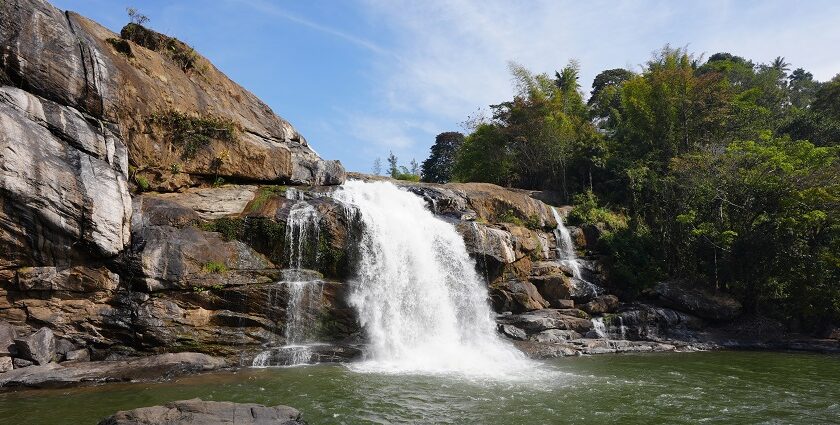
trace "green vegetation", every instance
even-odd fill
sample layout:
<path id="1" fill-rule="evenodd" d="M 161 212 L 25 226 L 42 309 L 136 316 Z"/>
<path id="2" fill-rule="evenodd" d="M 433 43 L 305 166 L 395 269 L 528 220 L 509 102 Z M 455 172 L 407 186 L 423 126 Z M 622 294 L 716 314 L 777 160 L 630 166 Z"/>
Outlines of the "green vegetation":
<path id="1" fill-rule="evenodd" d="M 221 234 L 223 238 L 227 241 L 235 240 L 239 239 L 243 232 L 243 219 L 237 218 L 224 217 L 201 224 L 200 227 L 203 230 L 213 232 L 217 232 Z"/>
<path id="2" fill-rule="evenodd" d="M 249 204 L 247 208 L 248 212 L 254 212 L 260 210 L 272 196 L 284 196 L 287 189 L 287 186 L 273 185 L 268 186 L 262 186 L 254 199 Z"/>
<path id="3" fill-rule="evenodd" d="M 174 37 L 169 37 L 149 29 L 143 26 L 149 22 L 149 18 L 141 14 L 135 8 L 128 8 L 127 12 L 131 21 L 121 29 L 120 36 L 123 42 L 127 47 L 130 54 L 130 47 L 124 40 L 129 40 L 148 49 L 161 53 L 170 58 L 182 71 L 187 72 L 196 68 L 199 57 L 192 47 Z M 119 48 L 109 39 L 108 41 L 119 51 L 123 53 Z"/>
<path id="4" fill-rule="evenodd" d="M 638 73 L 623 69 L 604 70 L 594 80 L 590 97 L 585 100 L 578 82 L 578 65 L 573 61 L 555 75 L 535 74 L 516 64 L 510 65 L 517 91 L 513 99 L 491 106 L 492 117 L 472 120 L 472 129 L 456 152 L 451 179 L 462 181 L 480 181 L 528 189 L 554 190 L 575 207 L 570 218 L 577 225 L 594 226 L 601 235 L 597 249 L 609 256 L 608 266 L 612 284 L 629 293 L 637 293 L 664 278 L 684 278 L 739 297 L 749 311 L 767 314 L 812 331 L 840 321 L 840 75 L 823 83 L 801 68 L 792 71 L 782 57 L 762 65 L 728 53 L 713 54 L 706 61 L 683 50 L 666 46 L 649 60 Z M 436 163 L 440 154 L 433 152 L 429 163 Z M 516 222 L 505 214 L 499 219 Z"/>
<path id="5" fill-rule="evenodd" d="M 155 113 L 148 119 L 149 123 L 163 130 L 167 139 L 174 145 L 183 149 L 183 155 L 184 159 L 194 158 L 199 150 L 206 147 L 214 140 L 218 140 L 232 143 L 236 141 L 239 129 L 233 121 L 225 118 L 209 115 L 198 117 L 174 110 L 166 110 Z"/>
<path id="6" fill-rule="evenodd" d="M 135 175 L 134 179 L 137 184 L 140 191 L 148 191 L 150 187 L 150 183 L 148 179 L 146 177 L 139 175 Z"/>
<path id="7" fill-rule="evenodd" d="M 224 263 L 219 262 L 211 261 L 203 265 L 203 270 L 208 273 L 223 273 L 229 270 Z"/>
<path id="8" fill-rule="evenodd" d="M 119 38 L 107 38 L 106 40 L 114 49 L 116 51 L 128 57 L 133 57 L 133 55 L 130 44 L 126 40 Z"/>
<path id="9" fill-rule="evenodd" d="M 435 141 L 431 149 L 430 157 L 422 162 L 422 178 L 423 182 L 444 183 L 451 179 L 457 153 L 464 141 L 464 134 L 457 132 L 445 132 L 437 135 Z"/>

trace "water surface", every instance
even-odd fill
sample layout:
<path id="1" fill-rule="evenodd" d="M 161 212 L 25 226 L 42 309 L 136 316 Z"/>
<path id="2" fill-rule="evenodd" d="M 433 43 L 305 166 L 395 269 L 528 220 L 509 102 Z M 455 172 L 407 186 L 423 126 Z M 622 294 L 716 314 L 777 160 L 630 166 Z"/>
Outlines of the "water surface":
<path id="1" fill-rule="evenodd" d="M 781 423 L 810 424 L 840 423 L 840 356 L 755 352 L 709 352 L 597 356 L 554 360 L 542 364 L 541 375 L 522 380 L 467 379 L 448 376 L 423 376 L 356 372 L 343 365 L 322 365 L 288 368 L 253 369 L 188 377 L 169 382 L 142 384 L 113 384 L 75 389 L 26 391 L 0 394 L 0 424 L 91 424 L 116 411 L 191 398 L 290 405 L 302 410 L 310 424 L 419 423 L 486 424 L 635 423 L 692 424 L 696 423 L 729 424 Z"/>

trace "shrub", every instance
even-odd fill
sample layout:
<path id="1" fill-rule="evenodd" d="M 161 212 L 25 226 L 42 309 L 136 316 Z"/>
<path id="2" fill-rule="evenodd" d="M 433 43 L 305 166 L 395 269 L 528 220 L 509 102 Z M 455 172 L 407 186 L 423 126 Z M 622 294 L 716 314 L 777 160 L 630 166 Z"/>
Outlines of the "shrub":
<path id="1" fill-rule="evenodd" d="M 199 149 L 208 146 L 212 140 L 219 140 L 229 142 L 236 142 L 238 127 L 233 121 L 225 118 L 209 115 L 201 117 L 197 117 L 173 110 L 166 110 L 154 114 L 149 118 L 148 122 L 162 129 L 169 140 L 175 145 L 183 148 L 183 157 L 188 159 L 195 157 Z"/>
<path id="2" fill-rule="evenodd" d="M 224 217 L 214 221 L 205 223 L 199 226 L 201 229 L 207 231 L 220 233 L 224 239 L 228 241 L 238 239 L 242 233 L 243 227 L 243 220 L 239 218 L 234 218 Z"/>
<path id="3" fill-rule="evenodd" d="M 148 191 L 150 187 L 150 183 L 148 179 L 143 176 L 138 175 L 134 178 L 141 192 L 142 191 Z"/>
<path id="4" fill-rule="evenodd" d="M 228 271 L 226 265 L 220 262 L 210 261 L 203 266 L 203 270 L 208 273 L 222 273 Z"/>
<path id="5" fill-rule="evenodd" d="M 116 51 L 128 57 L 133 57 L 133 55 L 130 44 L 126 40 L 119 38 L 107 38 L 106 40 L 114 49 Z"/>
<path id="6" fill-rule="evenodd" d="M 399 180 L 415 182 L 419 182 L 421 177 L 419 175 L 410 173 L 398 173 L 394 175 L 395 179 Z"/>
<path id="7" fill-rule="evenodd" d="M 251 202 L 248 207 L 248 211 L 253 212 L 261 209 L 270 198 L 275 195 L 284 195 L 287 189 L 287 186 L 278 186 L 262 186 L 259 191 L 257 195 Z"/>

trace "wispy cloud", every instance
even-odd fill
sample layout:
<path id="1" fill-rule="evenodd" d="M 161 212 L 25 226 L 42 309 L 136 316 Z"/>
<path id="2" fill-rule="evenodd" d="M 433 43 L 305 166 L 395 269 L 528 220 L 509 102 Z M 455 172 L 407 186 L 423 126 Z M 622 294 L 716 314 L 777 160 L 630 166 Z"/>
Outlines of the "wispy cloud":
<path id="1" fill-rule="evenodd" d="M 651 52 L 668 43 L 706 54 L 728 51 L 759 61 L 769 61 L 777 55 L 784 56 L 796 66 L 804 66 L 821 79 L 827 79 L 840 70 L 840 58 L 830 54 L 840 42 L 840 31 L 836 25 L 840 3 L 828 1 L 791 11 L 789 3 L 776 0 L 759 4 L 722 0 L 694 3 L 663 1 L 597 1 L 585 2 L 544 0 L 527 2 L 442 0 L 407 1 L 383 0 L 362 0 L 372 22 L 384 22 L 388 48 L 399 54 L 374 59 L 373 69 L 381 82 L 369 111 L 358 111 L 357 125 L 371 124 L 370 128 L 388 129 L 387 133 L 357 131 L 355 136 L 376 146 L 383 140 L 413 156 L 424 156 L 433 139 L 416 140 L 416 131 L 397 131 L 408 122 L 432 122 L 430 133 L 457 129 L 457 124 L 478 108 L 505 100 L 513 94 L 506 64 L 510 59 L 538 72 L 553 72 L 574 58 L 582 64 L 581 81 L 584 91 L 600 70 L 621 67 L 636 69 L 650 57 Z"/>
<path id="2" fill-rule="evenodd" d="M 389 56 L 390 52 L 373 42 L 325 25 L 320 24 L 296 15 L 273 4 L 260 0 L 239 0 L 239 2 L 261 12 L 281 18 L 323 33 L 328 34 L 375 53 Z"/>

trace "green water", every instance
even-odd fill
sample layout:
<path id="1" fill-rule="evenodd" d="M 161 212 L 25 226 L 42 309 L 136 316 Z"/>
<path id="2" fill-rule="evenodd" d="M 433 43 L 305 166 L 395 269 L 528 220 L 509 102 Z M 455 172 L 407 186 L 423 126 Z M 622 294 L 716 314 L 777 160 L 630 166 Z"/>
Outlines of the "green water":
<path id="1" fill-rule="evenodd" d="M 338 364 L 276 369 L 255 369 L 182 378 L 176 381 L 144 384 L 113 384 L 75 389 L 26 391 L 0 394 L 0 424 L 91 424 L 116 411 L 189 398 L 251 402 L 269 405 L 287 404 L 302 410 L 309 424 L 411 423 L 494 424 L 561 424 L 565 423 L 680 424 L 708 423 L 733 424 L 780 423 L 817 424 L 840 423 L 840 356 L 754 352 L 711 352 L 632 355 L 612 355 L 559 359 L 540 364 L 540 374 L 523 381 L 470 380 L 461 378 L 358 373 Z"/>

